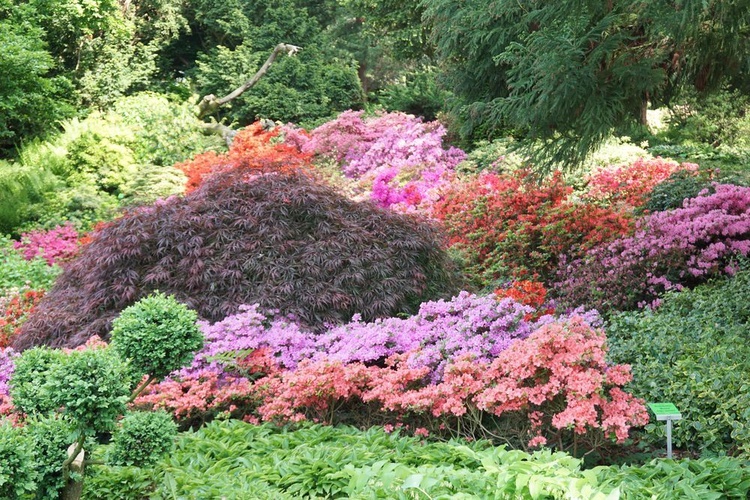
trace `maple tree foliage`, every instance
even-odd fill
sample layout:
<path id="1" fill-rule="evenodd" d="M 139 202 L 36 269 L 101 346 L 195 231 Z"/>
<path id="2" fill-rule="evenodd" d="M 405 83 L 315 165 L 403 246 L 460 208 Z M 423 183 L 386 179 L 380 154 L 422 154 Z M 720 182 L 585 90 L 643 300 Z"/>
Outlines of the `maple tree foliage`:
<path id="1" fill-rule="evenodd" d="M 427 222 L 381 209 L 368 202 L 353 202 L 329 187 L 299 172 L 279 173 L 277 162 L 254 159 L 210 176 L 199 188 L 184 197 L 175 197 L 136 209 L 98 230 L 76 259 L 68 263 L 62 275 L 26 323 L 14 343 L 15 348 L 27 348 L 33 345 L 74 346 L 97 334 L 106 339 L 112 320 L 121 310 L 155 290 L 172 295 L 196 311 L 206 320 L 217 321 L 238 311 L 239 305 L 259 303 L 264 310 L 277 310 L 314 329 L 348 320 L 357 312 L 365 321 L 416 311 L 420 303 L 438 297 L 450 296 L 456 290 L 453 274 L 437 228 Z"/>

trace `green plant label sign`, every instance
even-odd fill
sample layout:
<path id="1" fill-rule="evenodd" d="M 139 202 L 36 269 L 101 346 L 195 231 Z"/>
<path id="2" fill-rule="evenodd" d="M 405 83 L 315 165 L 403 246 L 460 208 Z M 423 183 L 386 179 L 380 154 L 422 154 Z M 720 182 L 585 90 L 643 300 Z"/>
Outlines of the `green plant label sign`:
<path id="1" fill-rule="evenodd" d="M 681 414 L 673 403 L 649 403 L 648 405 L 651 410 L 655 415 L 658 420 L 677 420 L 681 419 Z"/>

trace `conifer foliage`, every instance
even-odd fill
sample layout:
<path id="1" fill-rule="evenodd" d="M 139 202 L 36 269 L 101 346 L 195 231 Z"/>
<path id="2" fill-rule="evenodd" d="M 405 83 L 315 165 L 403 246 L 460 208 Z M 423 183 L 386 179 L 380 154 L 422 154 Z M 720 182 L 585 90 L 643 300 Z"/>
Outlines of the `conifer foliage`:
<path id="1" fill-rule="evenodd" d="M 134 211 L 100 229 L 70 264 L 24 327 L 14 344 L 17 349 L 34 345 L 77 346 L 95 334 L 106 337 L 112 320 L 126 307 L 155 290 L 172 295 L 210 321 L 217 321 L 238 311 L 240 305 L 259 303 L 263 309 L 294 316 L 299 322 L 314 329 L 348 320 L 357 312 L 366 321 L 418 310 L 419 303 L 456 292 L 448 257 L 443 251 L 438 231 L 428 223 L 377 208 L 373 204 L 352 202 L 302 173 L 258 173 L 257 169 L 239 167 L 210 176 L 198 189 L 182 198 L 171 198 Z"/>

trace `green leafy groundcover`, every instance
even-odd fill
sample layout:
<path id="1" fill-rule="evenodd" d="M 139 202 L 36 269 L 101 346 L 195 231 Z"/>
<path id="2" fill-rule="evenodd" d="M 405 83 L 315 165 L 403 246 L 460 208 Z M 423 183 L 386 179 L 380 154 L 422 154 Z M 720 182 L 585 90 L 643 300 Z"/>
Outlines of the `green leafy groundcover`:
<path id="1" fill-rule="evenodd" d="M 425 443 L 416 438 L 386 433 L 378 427 L 363 432 L 350 427 L 331 427 L 307 424 L 293 430 L 266 425 L 256 426 L 237 421 L 215 421 L 198 431 L 182 434 L 173 453 L 149 470 L 127 467 L 101 467 L 86 480 L 84 498 L 159 499 L 226 498 L 343 498 L 446 499 L 491 498 L 504 499 L 533 498 L 632 499 L 641 498 L 668 499 L 676 497 L 691 499 L 746 498 L 750 487 L 750 471 L 742 461 L 730 458 L 673 461 L 657 459 L 643 466 L 613 466 L 582 470 L 581 461 L 566 454 L 541 451 L 531 454 L 492 447 L 486 442 L 456 442 Z"/>

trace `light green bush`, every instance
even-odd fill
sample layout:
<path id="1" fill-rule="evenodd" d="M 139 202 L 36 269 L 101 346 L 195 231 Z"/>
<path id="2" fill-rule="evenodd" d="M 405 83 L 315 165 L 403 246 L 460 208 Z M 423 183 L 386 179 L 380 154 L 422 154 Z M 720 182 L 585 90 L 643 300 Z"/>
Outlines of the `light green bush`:
<path id="1" fill-rule="evenodd" d="M 25 498 L 27 494 L 35 491 L 37 474 L 35 470 L 33 449 L 31 441 L 23 430 L 13 427 L 9 422 L 0 422 L 0 498 L 11 500 Z"/>
<path id="2" fill-rule="evenodd" d="M 157 292 L 140 300 L 133 305 L 123 310 L 117 318 L 113 321 L 111 335 L 112 346 L 120 356 L 128 361 L 133 369 L 140 374 L 147 375 L 160 379 L 187 364 L 192 360 L 194 352 L 203 347 L 203 337 L 197 325 L 197 313 L 178 302 L 173 297 Z"/>

